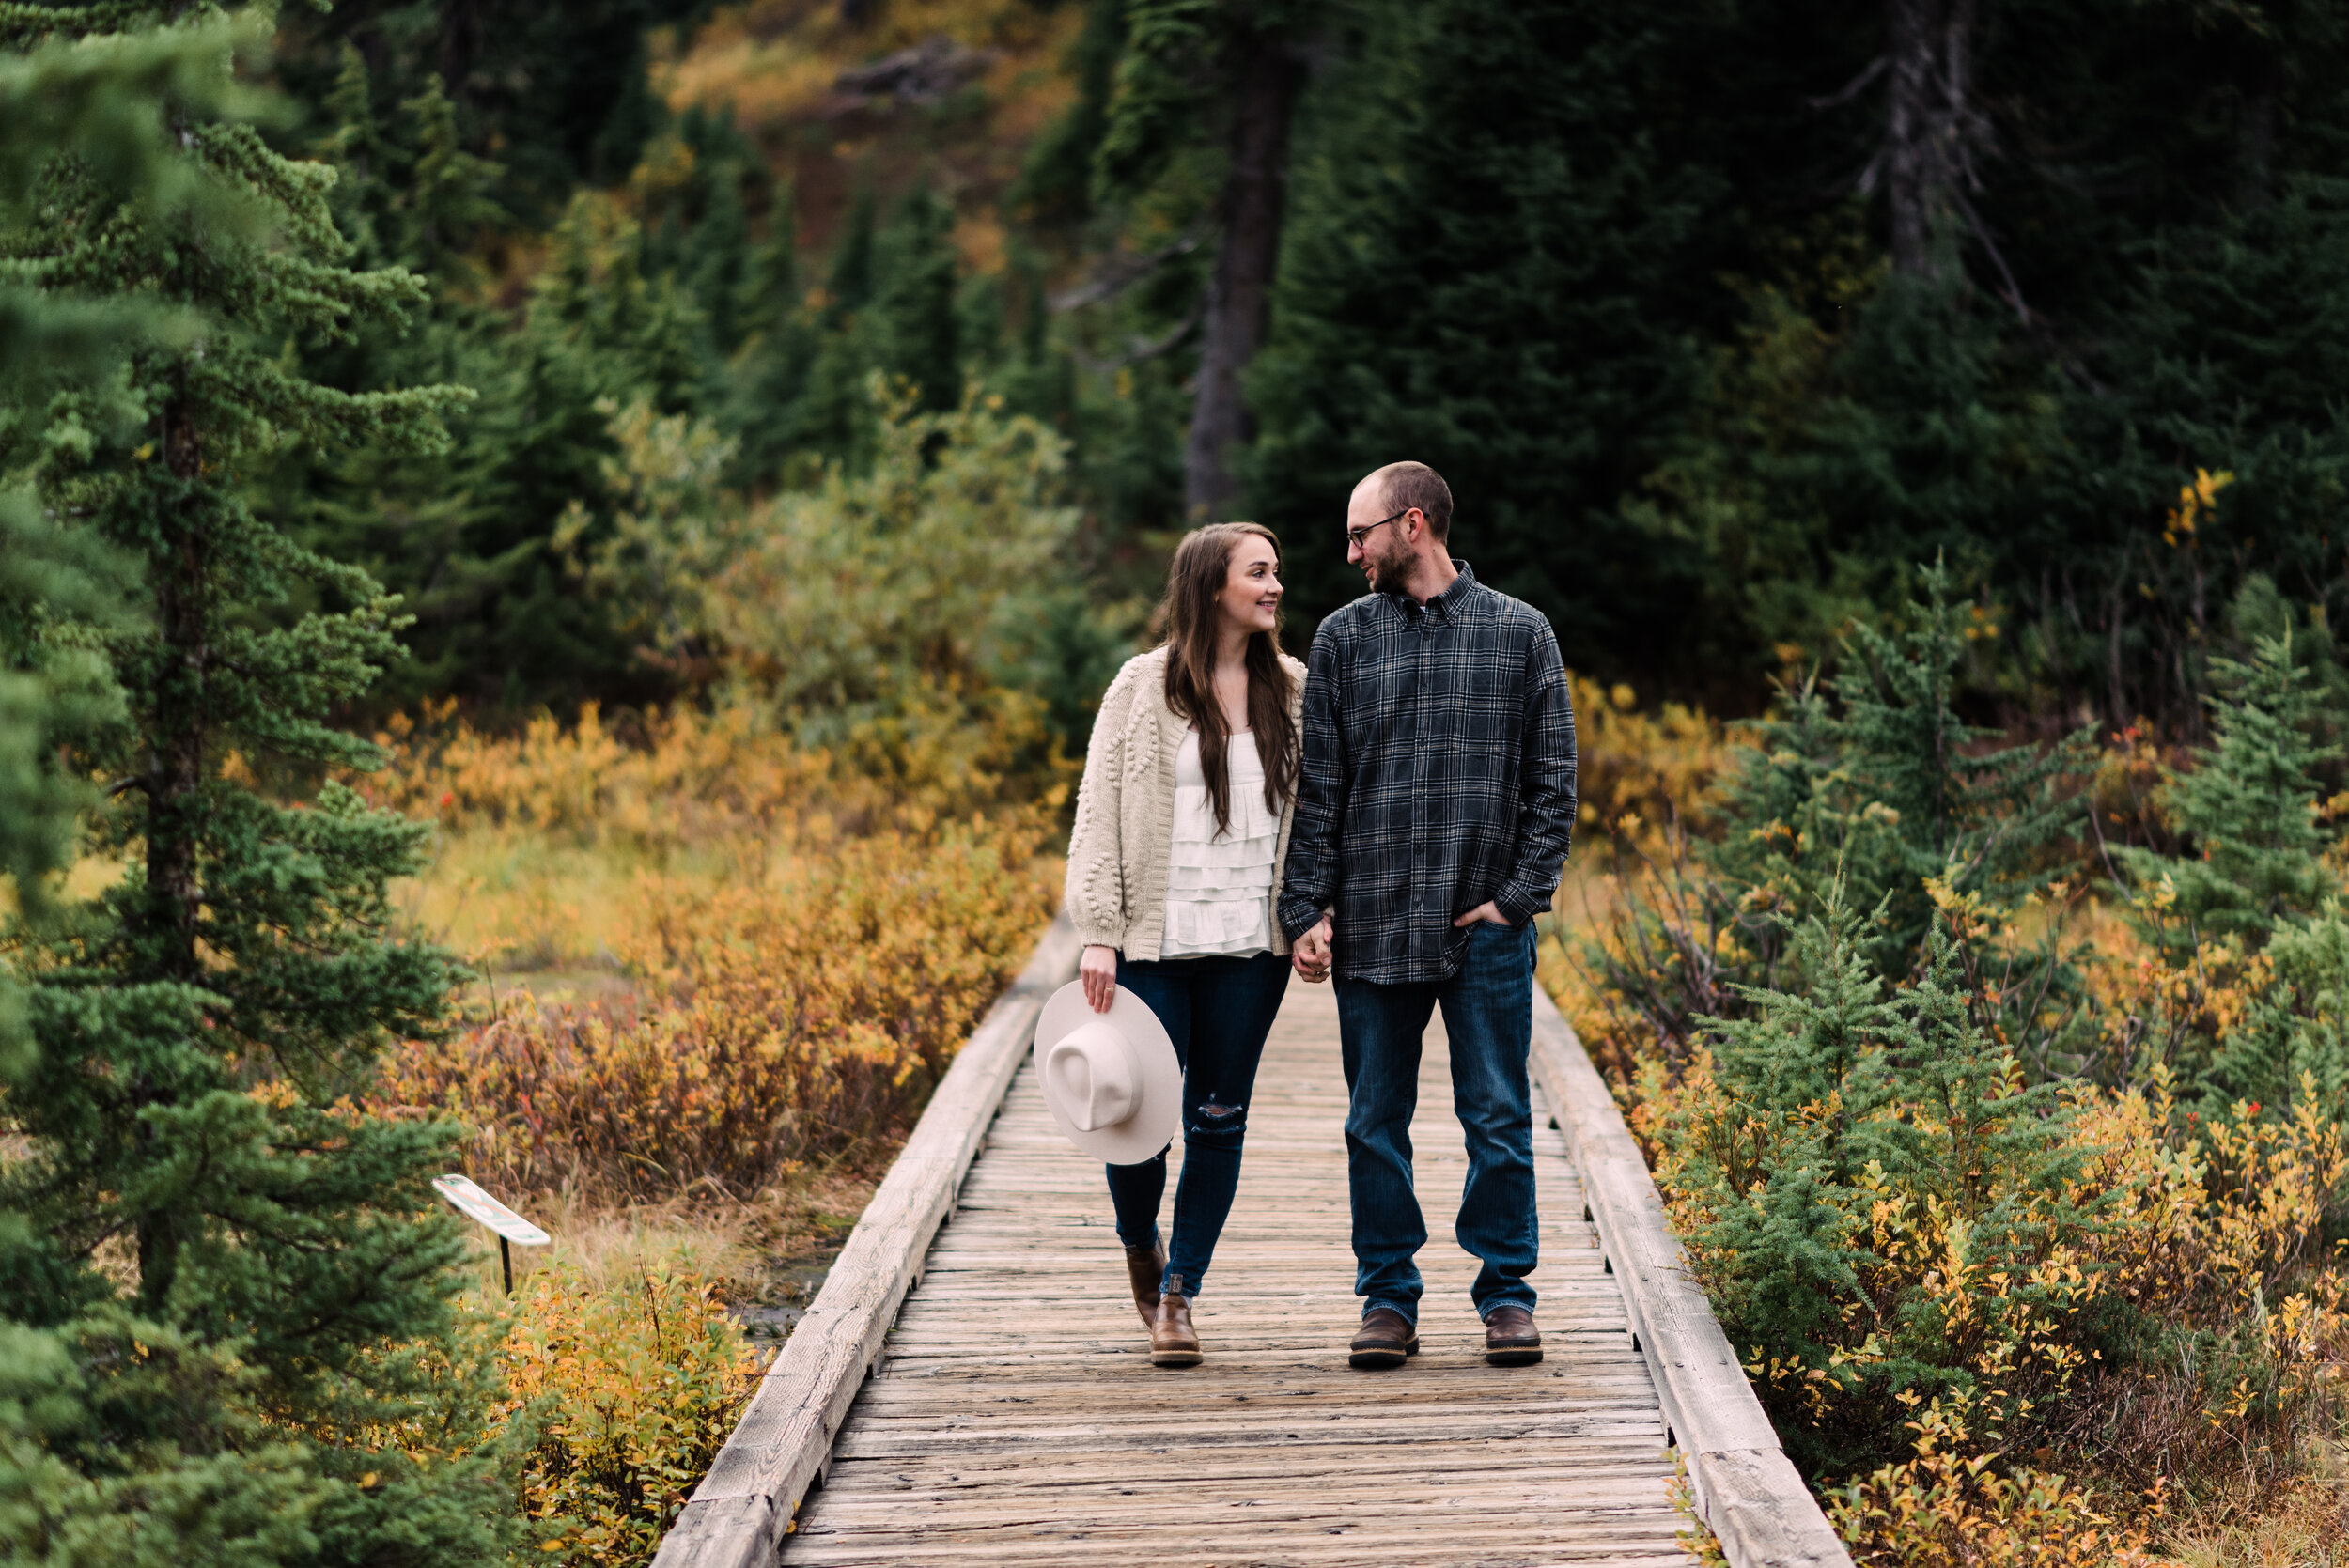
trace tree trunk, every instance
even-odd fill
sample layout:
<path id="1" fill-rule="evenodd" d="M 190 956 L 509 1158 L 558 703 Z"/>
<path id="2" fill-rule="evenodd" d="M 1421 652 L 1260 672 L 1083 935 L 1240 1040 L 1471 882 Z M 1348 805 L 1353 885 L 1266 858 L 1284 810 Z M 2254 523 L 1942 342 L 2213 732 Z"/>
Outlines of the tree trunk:
<path id="1" fill-rule="evenodd" d="M 1202 344 L 1186 458 L 1185 509 L 1190 521 L 1219 520 L 1237 498 L 1237 486 L 1227 464 L 1231 449 L 1252 438 L 1253 426 L 1242 398 L 1239 379 L 1263 341 L 1282 227 L 1290 125 L 1304 71 L 1286 45 L 1250 27 L 1232 44 L 1237 77 L 1231 172 L 1221 196 L 1221 239 L 1205 305 Z"/>
<path id="2" fill-rule="evenodd" d="M 1886 14 L 1886 61 L 1889 80 L 1886 138 L 1878 163 L 1890 210 L 1891 252 L 1897 272 L 1937 281 L 1945 275 L 1956 216 L 1968 207 L 1967 192 L 1976 184 L 1972 152 L 1987 143 L 1988 123 L 1971 104 L 1971 63 L 1977 10 L 1976 0 L 1888 0 Z"/>

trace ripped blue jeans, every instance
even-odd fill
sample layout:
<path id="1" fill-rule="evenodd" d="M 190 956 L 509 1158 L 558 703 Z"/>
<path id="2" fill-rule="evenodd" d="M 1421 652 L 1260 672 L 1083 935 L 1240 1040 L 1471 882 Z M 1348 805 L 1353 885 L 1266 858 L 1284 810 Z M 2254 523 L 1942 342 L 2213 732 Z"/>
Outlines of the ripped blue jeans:
<path id="1" fill-rule="evenodd" d="M 1175 1197 L 1166 1276 L 1181 1275 L 1185 1295 L 1196 1295 L 1233 1203 L 1239 1174 L 1247 1109 L 1264 1046 L 1288 982 L 1292 965 L 1286 956 L 1265 953 L 1244 957 L 1210 956 L 1145 961 L 1118 958 L 1118 984 L 1138 995 L 1165 1026 L 1184 1069 L 1182 1125 L 1186 1151 Z M 1119 1237 L 1128 1247 L 1146 1247 L 1155 1240 L 1166 1180 L 1166 1150 L 1146 1161 L 1106 1167 Z"/>

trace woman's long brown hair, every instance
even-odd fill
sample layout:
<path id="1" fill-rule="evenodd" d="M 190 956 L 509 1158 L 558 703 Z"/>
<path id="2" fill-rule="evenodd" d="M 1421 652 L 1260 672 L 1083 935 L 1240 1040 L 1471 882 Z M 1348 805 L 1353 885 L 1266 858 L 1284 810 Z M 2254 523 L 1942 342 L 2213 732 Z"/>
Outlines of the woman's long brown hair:
<path id="1" fill-rule="evenodd" d="M 1233 553 L 1242 539 L 1255 536 L 1273 545 L 1276 572 L 1281 559 L 1278 539 L 1268 529 L 1251 521 L 1206 525 L 1185 536 L 1173 557 L 1163 610 L 1168 653 L 1164 692 L 1169 707 L 1190 722 L 1198 733 L 1201 763 L 1220 834 L 1230 830 L 1230 803 L 1227 765 L 1228 727 L 1213 689 L 1219 619 L 1216 598 L 1227 584 Z M 1248 637 L 1244 657 L 1248 678 L 1248 714 L 1264 771 L 1266 806 L 1277 815 L 1295 794 L 1299 766 L 1299 738 L 1290 712 L 1291 681 L 1280 661 L 1274 632 L 1257 631 Z"/>

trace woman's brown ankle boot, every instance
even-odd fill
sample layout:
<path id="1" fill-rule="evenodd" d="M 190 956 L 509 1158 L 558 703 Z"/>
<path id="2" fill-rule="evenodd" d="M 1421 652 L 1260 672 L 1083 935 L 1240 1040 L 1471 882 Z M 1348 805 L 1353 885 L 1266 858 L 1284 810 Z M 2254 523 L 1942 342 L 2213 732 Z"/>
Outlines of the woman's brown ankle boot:
<path id="1" fill-rule="evenodd" d="M 1168 1262 L 1162 1240 L 1156 1240 L 1147 1248 L 1126 1248 L 1125 1251 L 1134 1302 L 1146 1328 L 1152 1326 L 1160 1299 L 1160 1283 Z"/>
<path id="2" fill-rule="evenodd" d="M 1163 1367 L 1186 1367 L 1199 1364 L 1204 1355 L 1190 1320 L 1189 1298 L 1183 1293 L 1184 1281 L 1179 1275 L 1170 1276 L 1150 1327 L 1152 1363 Z"/>

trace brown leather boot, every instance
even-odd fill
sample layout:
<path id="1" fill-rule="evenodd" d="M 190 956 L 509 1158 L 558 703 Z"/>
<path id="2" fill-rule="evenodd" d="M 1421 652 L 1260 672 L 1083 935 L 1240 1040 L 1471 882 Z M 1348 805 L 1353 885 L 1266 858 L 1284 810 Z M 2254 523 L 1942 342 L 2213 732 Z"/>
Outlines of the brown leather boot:
<path id="1" fill-rule="evenodd" d="M 1167 1257 L 1162 1239 L 1156 1239 L 1146 1249 L 1126 1248 L 1125 1251 L 1133 1298 L 1145 1328 L 1152 1327 L 1160 1297 L 1160 1284 L 1167 1264 Z"/>
<path id="2" fill-rule="evenodd" d="M 1526 1365 L 1539 1362 L 1543 1358 L 1540 1335 L 1530 1311 L 1521 1305 L 1504 1304 L 1494 1309 L 1486 1317 L 1486 1358 L 1489 1364 L 1503 1366 Z"/>
<path id="3" fill-rule="evenodd" d="M 1377 1370 L 1402 1366 L 1408 1357 L 1418 1353 L 1419 1343 L 1415 1327 L 1393 1309 L 1375 1308 L 1361 1319 L 1361 1327 L 1349 1345 L 1349 1364 L 1358 1369 Z"/>
<path id="4" fill-rule="evenodd" d="M 1169 1276 L 1167 1288 L 1161 1296 L 1150 1327 L 1152 1364 L 1163 1367 L 1185 1367 L 1196 1365 L 1203 1359 L 1203 1353 L 1190 1320 L 1189 1299 L 1182 1293 L 1184 1281 L 1179 1275 Z"/>

